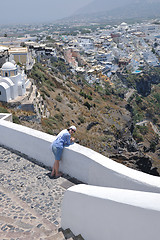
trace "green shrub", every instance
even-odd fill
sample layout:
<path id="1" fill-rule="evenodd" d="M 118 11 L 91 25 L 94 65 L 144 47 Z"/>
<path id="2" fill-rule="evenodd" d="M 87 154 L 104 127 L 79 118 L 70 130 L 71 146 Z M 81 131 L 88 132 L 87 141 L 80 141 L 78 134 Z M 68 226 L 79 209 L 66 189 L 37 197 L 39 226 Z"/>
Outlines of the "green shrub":
<path id="1" fill-rule="evenodd" d="M 85 102 L 84 105 L 85 106 L 90 110 L 90 109 L 92 106 L 87 102 Z"/>
<path id="2" fill-rule="evenodd" d="M 83 122 L 84 124 L 85 120 L 83 116 L 79 116 L 78 118 L 82 124 Z"/>
<path id="3" fill-rule="evenodd" d="M 139 132 L 137 128 L 135 128 L 133 132 L 133 137 L 136 141 L 138 143 L 143 141 L 143 137 L 142 136 Z"/>
<path id="4" fill-rule="evenodd" d="M 156 148 L 156 142 L 154 141 L 153 140 L 150 144 L 150 150 L 153 152 L 155 152 Z"/>
<path id="5" fill-rule="evenodd" d="M 7 109 L 3 107 L 0 107 L 0 113 L 9 113 Z"/>
<path id="6" fill-rule="evenodd" d="M 140 133 L 143 135 L 147 134 L 148 133 L 148 129 L 147 126 L 137 126 L 137 128 L 138 128 Z"/>
<path id="7" fill-rule="evenodd" d="M 57 95 L 55 99 L 57 100 L 55 101 L 62 102 L 62 97 L 59 95 Z"/>
<path id="8" fill-rule="evenodd" d="M 50 94 L 43 88 L 40 89 L 40 90 L 42 94 L 47 95 L 45 96 L 50 97 Z"/>
<path id="9" fill-rule="evenodd" d="M 73 110 L 73 105 L 69 103 L 66 105 L 69 107 Z"/>
<path id="10" fill-rule="evenodd" d="M 87 99 L 92 100 L 92 97 L 90 95 L 86 97 L 89 98 Z"/>
<path id="11" fill-rule="evenodd" d="M 16 115 L 13 114 L 12 119 L 13 119 L 13 123 L 20 124 L 20 120 L 19 119 Z"/>
<path id="12" fill-rule="evenodd" d="M 62 121 L 63 119 L 63 114 L 61 113 L 59 114 L 55 114 L 54 117 L 55 118 L 59 121 Z"/>

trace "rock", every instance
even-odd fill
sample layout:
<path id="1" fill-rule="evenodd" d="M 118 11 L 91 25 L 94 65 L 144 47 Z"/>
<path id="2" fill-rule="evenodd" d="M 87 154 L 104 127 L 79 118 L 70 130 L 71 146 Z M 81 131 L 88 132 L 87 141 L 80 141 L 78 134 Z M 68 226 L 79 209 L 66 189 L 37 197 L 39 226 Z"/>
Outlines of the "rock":
<path id="1" fill-rule="evenodd" d="M 89 130 L 94 126 L 100 123 L 98 122 L 93 122 L 91 123 L 87 126 L 87 130 Z"/>
<path id="2" fill-rule="evenodd" d="M 112 133 L 110 129 L 105 129 L 103 132 L 104 134 L 109 135 L 113 135 L 113 131 Z"/>
<path id="3" fill-rule="evenodd" d="M 141 171 L 152 175 L 159 176 L 159 174 L 156 167 L 153 168 L 151 158 L 147 156 L 143 155 L 145 156 L 139 158 L 136 162 L 136 163 Z"/>
<path id="4" fill-rule="evenodd" d="M 158 169 L 155 167 L 150 170 L 150 174 L 155 176 L 159 176 Z"/>

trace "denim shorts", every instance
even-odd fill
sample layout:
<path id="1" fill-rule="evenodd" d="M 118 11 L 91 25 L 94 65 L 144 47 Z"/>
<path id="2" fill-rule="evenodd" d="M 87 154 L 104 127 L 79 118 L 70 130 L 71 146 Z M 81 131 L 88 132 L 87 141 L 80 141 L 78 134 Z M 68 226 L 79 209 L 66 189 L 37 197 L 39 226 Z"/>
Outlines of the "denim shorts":
<path id="1" fill-rule="evenodd" d="M 55 160 L 59 160 L 60 161 L 62 155 L 63 149 L 64 148 L 59 148 L 54 146 L 53 144 L 52 147 L 52 152 L 53 152 L 55 156 Z"/>

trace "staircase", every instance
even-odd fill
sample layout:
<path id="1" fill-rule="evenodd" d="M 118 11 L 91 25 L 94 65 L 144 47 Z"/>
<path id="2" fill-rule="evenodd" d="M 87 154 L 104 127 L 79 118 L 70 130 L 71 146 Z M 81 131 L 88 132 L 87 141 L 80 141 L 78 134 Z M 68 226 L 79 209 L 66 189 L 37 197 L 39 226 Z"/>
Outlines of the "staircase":
<path id="1" fill-rule="evenodd" d="M 63 195 L 67 188 L 75 184 L 66 178 L 52 179 L 48 178 L 48 170 L 43 167 L 36 164 L 25 157 L 17 154 L 0 146 L 0 240 L 39 240 L 80 240 L 84 239 L 79 235 L 75 237 L 69 229 L 65 230 L 60 228 L 60 223 L 61 213 L 60 215 L 61 202 Z"/>
<path id="2" fill-rule="evenodd" d="M 5 189 L 0 183 L 0 203 L 1 201 L 0 208 L 0 239 L 13 239 L 40 240 L 66 240 L 64 239 L 73 240 L 83 240 L 81 235 L 76 236 L 72 233 L 70 229 L 63 230 L 62 228 L 58 228 L 55 224 L 40 215 L 32 208 L 28 204 L 12 193 L 7 189 Z M 3 204 L 3 208 L 1 208 L 2 206 Z"/>

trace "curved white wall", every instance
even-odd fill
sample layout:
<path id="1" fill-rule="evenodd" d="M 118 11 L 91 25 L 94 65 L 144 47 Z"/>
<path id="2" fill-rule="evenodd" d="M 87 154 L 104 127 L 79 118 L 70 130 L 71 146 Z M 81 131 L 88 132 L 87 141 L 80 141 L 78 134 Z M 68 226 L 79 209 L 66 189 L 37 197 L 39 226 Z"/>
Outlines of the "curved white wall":
<path id="1" fill-rule="evenodd" d="M 52 166 L 54 161 L 53 155 L 49 148 L 50 145 L 54 137 L 48 134 L 38 131 L 32 129 L 24 126 L 2 120 L 0 120 L 0 133 L 1 135 L 0 140 L 0 144 L 1 144 L 25 154 L 30 157 L 33 158 L 47 166 Z"/>
<path id="2" fill-rule="evenodd" d="M 65 173 L 80 180 L 85 183 L 93 185 L 110 187 L 131 189 L 136 190 L 155 192 L 160 192 L 160 178 L 131 169 L 108 158 L 92 150 L 77 144 L 73 144 L 65 148 L 62 156 L 62 160 L 60 163 L 60 170 Z M 55 138 L 54 136 L 20 125 L 2 120 L 0 120 L 0 144 L 4 145 L 11 148 L 21 152 L 33 158 L 47 166 L 53 167 L 54 156 L 50 148 L 51 143 Z"/>
<path id="3" fill-rule="evenodd" d="M 79 185 L 69 188 L 64 196 L 62 207 L 62 227 L 65 229 L 70 227 L 75 235 L 81 234 L 85 240 L 152 240 L 150 239 L 159 240 L 160 203 L 160 194 L 141 192 L 129 190 L 108 188 L 83 185 Z"/>
<path id="4" fill-rule="evenodd" d="M 89 184 L 99 186 L 111 187 L 129 189 L 145 191 L 156 192 L 160 192 L 160 178 L 155 176 L 150 175 L 139 171 L 134 170 L 116 162 L 92 150 L 77 144 L 73 144 L 75 145 L 68 147 L 70 148 L 65 148 L 61 165 L 61 170 L 70 175 L 77 178 L 83 182 Z"/>
<path id="5" fill-rule="evenodd" d="M 67 190 L 63 199 L 62 212 L 62 228 L 70 228 L 76 234 L 80 234 L 87 240 L 129 240 L 151 240 L 149 239 L 159 240 L 158 226 L 160 218 L 160 178 L 134 170 L 115 162 L 108 158 L 94 151 L 77 144 L 73 144 L 65 148 L 60 163 L 60 167 L 61 171 L 86 183 L 97 186 L 91 186 L 79 185 Z M 0 119 L 0 144 L 21 152 L 48 166 L 53 167 L 54 157 L 50 147 L 51 143 L 55 138 L 54 136 L 16 124 L 9 122 Z"/>

